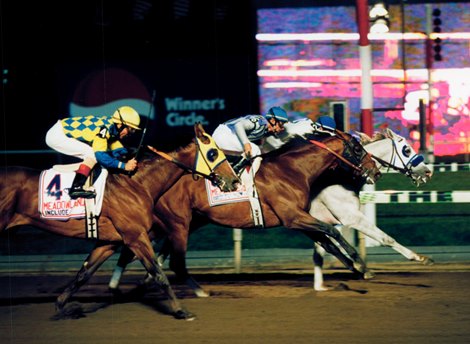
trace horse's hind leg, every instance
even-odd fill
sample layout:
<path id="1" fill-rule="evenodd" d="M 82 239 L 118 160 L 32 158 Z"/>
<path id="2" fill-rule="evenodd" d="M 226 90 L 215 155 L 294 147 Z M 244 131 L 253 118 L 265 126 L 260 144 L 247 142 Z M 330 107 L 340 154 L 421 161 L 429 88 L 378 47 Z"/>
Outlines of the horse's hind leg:
<path id="1" fill-rule="evenodd" d="M 314 243 L 313 249 L 313 253 L 314 273 L 314 282 L 313 284 L 314 290 L 319 291 L 324 291 L 328 290 L 328 286 L 327 288 L 324 283 L 323 272 L 323 268 L 324 260 L 323 256 L 325 251 L 318 243 Z"/>
<path id="2" fill-rule="evenodd" d="M 113 291 L 118 289 L 122 276 L 128 264 L 130 264 L 136 257 L 133 251 L 127 246 L 123 246 L 115 268 L 114 269 L 108 287 Z M 158 264 L 162 267 L 164 262 L 170 253 L 171 245 L 166 238 L 162 248 L 159 252 L 156 259 Z M 148 283 L 153 282 L 153 278 L 148 272 L 144 280 L 144 283 Z"/>
<path id="3" fill-rule="evenodd" d="M 361 214 L 359 221 L 350 227 L 361 232 L 367 236 L 379 242 L 382 246 L 386 246 L 391 248 L 402 255 L 406 258 L 410 260 L 420 262 L 426 265 L 431 265 L 435 262 L 431 258 L 417 253 L 404 246 L 397 242 L 394 238 L 390 236 L 379 228 L 368 221 L 366 217 Z"/>
<path id="4" fill-rule="evenodd" d="M 123 273 L 128 264 L 132 262 L 135 257 L 135 253 L 126 246 L 123 246 L 115 268 L 114 267 L 113 273 L 108 286 L 111 291 L 117 291 Z"/>
<path id="5" fill-rule="evenodd" d="M 105 244 L 98 243 L 93 250 L 89 255 L 83 264 L 73 281 L 69 283 L 65 289 L 57 299 L 55 305 L 58 312 L 62 311 L 67 303 L 70 299 L 91 277 L 102 264 L 114 253 L 116 249 L 116 245 L 110 244 Z"/>

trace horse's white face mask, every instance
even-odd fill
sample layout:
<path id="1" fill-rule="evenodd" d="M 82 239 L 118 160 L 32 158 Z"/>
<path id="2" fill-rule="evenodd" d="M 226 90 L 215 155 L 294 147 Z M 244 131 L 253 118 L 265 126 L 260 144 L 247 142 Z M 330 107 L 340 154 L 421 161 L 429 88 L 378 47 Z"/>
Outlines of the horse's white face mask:
<path id="1" fill-rule="evenodd" d="M 384 159 L 397 168 L 404 169 L 406 174 L 412 179 L 413 183 L 418 186 L 429 181 L 432 176 L 432 170 L 425 164 L 423 156 L 416 153 L 412 147 L 405 138 L 395 133 L 387 128 L 384 132 L 385 137 L 391 140 L 391 142 L 393 149 L 390 153 L 388 158 L 384 156 Z"/>

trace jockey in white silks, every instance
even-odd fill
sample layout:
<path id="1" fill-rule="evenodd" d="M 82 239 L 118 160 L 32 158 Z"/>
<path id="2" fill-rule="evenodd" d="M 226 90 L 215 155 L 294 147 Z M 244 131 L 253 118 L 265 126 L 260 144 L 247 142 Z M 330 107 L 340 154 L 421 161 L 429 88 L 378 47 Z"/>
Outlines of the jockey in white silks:
<path id="1" fill-rule="evenodd" d="M 271 107 L 265 115 L 249 115 L 230 120 L 218 126 L 212 135 L 219 148 L 223 150 L 226 155 L 242 156 L 244 159 L 236 165 L 247 165 L 251 160 L 251 173 L 253 177 L 256 172 L 259 168 L 262 158 L 260 157 L 261 151 L 258 145 L 253 142 L 261 140 L 271 135 L 276 135 L 284 130 L 284 123 L 288 122 L 288 117 L 286 111 L 279 107 Z"/>

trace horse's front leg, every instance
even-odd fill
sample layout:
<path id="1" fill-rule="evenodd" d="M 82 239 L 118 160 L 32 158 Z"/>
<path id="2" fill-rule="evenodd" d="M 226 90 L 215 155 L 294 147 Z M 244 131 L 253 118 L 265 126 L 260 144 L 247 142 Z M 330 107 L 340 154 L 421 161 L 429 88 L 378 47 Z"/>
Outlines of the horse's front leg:
<path id="1" fill-rule="evenodd" d="M 167 296 L 170 303 L 171 311 L 175 318 L 180 319 L 191 320 L 195 319 L 195 316 L 182 308 L 170 284 L 168 279 L 163 270 L 156 260 L 154 251 L 149 238 L 146 232 L 142 232 L 135 240 L 125 241 L 125 242 L 141 262 L 152 278 Z"/>
<path id="2" fill-rule="evenodd" d="M 187 268 L 186 261 L 187 245 L 189 233 L 182 228 L 176 227 L 173 234 L 166 239 L 162 248 L 164 253 L 170 254 L 170 262 L 169 267 L 174 272 L 178 279 L 191 288 L 197 297 L 204 298 L 210 296 L 194 278 L 190 274 Z"/>
<path id="3" fill-rule="evenodd" d="M 355 192 L 345 189 L 339 185 L 334 185 L 323 190 L 311 203 L 310 212 L 313 216 L 319 211 L 325 212 L 325 209 L 331 213 L 332 218 L 334 218 L 343 225 L 354 229 L 375 240 L 384 246 L 390 247 L 401 254 L 407 259 L 421 262 L 426 265 L 434 263 L 431 258 L 421 255 L 400 244 L 393 238 L 369 221 L 369 219 L 360 211 L 360 201 L 358 196 Z"/>
<path id="4" fill-rule="evenodd" d="M 86 259 L 73 281 L 69 283 L 65 289 L 57 299 L 55 304 L 57 312 L 62 312 L 65 306 L 73 295 L 87 282 L 101 265 L 115 252 L 117 245 L 113 244 L 105 244 L 98 242 L 95 247 Z"/>
<path id="5" fill-rule="evenodd" d="M 370 222 L 362 212 L 358 211 L 357 213 L 349 215 L 347 212 L 342 214 L 343 220 L 340 222 L 354 229 L 375 240 L 383 246 L 386 246 L 391 248 L 402 255 L 409 260 L 420 262 L 426 265 L 431 265 L 435 262 L 431 258 L 419 254 L 400 244 L 392 237 Z"/>

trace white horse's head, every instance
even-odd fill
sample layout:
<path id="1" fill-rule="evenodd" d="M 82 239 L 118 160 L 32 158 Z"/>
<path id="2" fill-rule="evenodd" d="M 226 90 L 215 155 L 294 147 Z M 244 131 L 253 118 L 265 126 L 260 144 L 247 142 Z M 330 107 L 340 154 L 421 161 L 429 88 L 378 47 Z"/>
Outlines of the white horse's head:
<path id="1" fill-rule="evenodd" d="M 368 137 L 365 133 L 358 133 L 364 147 L 375 159 L 380 167 L 384 169 L 389 168 L 395 169 L 411 178 L 413 183 L 418 186 L 427 182 L 432 178 L 432 170 L 425 164 L 423 155 L 418 155 L 404 137 L 401 136 L 389 129 L 385 129 L 383 132 L 375 134 L 373 138 Z"/>

